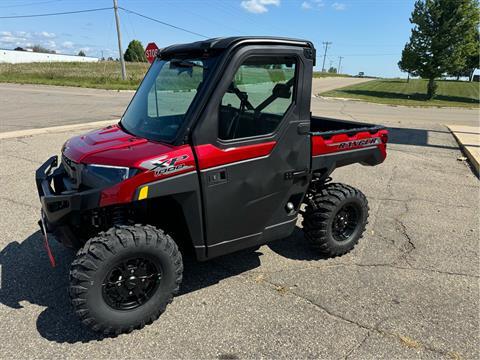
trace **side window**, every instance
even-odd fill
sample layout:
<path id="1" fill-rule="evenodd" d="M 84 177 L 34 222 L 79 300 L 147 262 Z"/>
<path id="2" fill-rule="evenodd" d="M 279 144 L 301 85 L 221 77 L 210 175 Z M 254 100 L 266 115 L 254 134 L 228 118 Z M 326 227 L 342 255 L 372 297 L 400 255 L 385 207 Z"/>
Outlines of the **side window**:
<path id="1" fill-rule="evenodd" d="M 280 124 L 285 114 L 292 103 L 296 88 L 296 59 L 291 57 L 273 56 L 253 56 L 245 60 L 237 71 L 219 106 L 219 113 L 218 138 L 224 140 L 237 139 L 268 134 L 274 132 Z"/>

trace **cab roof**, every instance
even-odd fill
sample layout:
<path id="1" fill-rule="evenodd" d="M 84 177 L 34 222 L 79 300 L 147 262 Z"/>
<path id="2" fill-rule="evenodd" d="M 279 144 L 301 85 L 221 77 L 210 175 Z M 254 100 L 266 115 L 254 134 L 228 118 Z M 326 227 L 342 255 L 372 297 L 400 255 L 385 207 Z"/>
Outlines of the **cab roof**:
<path id="1" fill-rule="evenodd" d="M 229 48 L 235 45 L 242 44 L 277 45 L 288 45 L 299 46 L 314 49 L 314 46 L 312 42 L 305 40 L 279 37 L 257 36 L 240 36 L 236 37 L 227 37 L 215 38 L 189 43 L 172 45 L 162 49 L 159 53 L 159 56 L 177 53 L 185 53 L 199 51 L 222 50 Z"/>

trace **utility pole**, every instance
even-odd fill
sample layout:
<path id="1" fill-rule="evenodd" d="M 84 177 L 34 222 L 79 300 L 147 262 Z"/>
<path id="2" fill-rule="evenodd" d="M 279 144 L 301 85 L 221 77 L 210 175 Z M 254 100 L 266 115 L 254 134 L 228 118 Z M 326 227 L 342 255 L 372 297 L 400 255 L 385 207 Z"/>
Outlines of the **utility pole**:
<path id="1" fill-rule="evenodd" d="M 337 70 L 338 75 L 340 72 L 342 59 L 345 57 L 339 56 L 339 62 Z"/>
<path id="2" fill-rule="evenodd" d="M 325 65 L 326 57 L 328 46 L 332 44 L 332 42 L 330 42 L 326 41 L 328 42 L 323 42 L 323 44 L 325 48 L 324 57 L 322 67 L 322 72 L 325 72 Z"/>
<path id="3" fill-rule="evenodd" d="M 120 26 L 118 12 L 118 7 L 117 0 L 113 0 L 114 14 L 115 14 L 116 24 L 118 42 L 119 52 L 119 58 L 121 66 L 122 78 L 124 80 L 126 80 L 126 69 L 124 60 L 123 56 L 123 52 L 122 48 L 121 39 Z"/>

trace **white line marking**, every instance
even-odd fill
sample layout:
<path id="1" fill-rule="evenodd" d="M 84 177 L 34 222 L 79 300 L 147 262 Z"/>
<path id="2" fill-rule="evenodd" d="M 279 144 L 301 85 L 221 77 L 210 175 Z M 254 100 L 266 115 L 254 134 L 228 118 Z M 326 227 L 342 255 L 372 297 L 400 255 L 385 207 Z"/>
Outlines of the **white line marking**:
<path id="1" fill-rule="evenodd" d="M 21 137 L 37 135 L 49 133 L 63 132 L 72 130 L 94 128 L 99 128 L 118 123 L 119 119 L 113 119 L 111 120 L 107 120 L 101 121 L 76 124 L 58 126 L 42 128 L 37 128 L 25 130 L 12 131 L 0 133 L 0 139 L 5 139 Z"/>

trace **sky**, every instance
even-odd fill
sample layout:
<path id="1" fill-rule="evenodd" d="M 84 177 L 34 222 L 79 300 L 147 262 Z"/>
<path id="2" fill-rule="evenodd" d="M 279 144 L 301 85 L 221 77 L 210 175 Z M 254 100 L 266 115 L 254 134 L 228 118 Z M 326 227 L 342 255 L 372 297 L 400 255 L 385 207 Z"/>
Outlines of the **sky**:
<path id="1" fill-rule="evenodd" d="M 324 51 L 323 42 L 331 42 L 328 48 L 325 67 L 337 67 L 342 55 L 341 72 L 352 74 L 364 73 L 372 76 L 393 77 L 406 77 L 397 67 L 402 50 L 410 35 L 411 26 L 409 19 L 415 0 L 118 0 L 118 6 L 190 31 L 198 35 L 170 27 L 119 9 L 123 51 L 131 39 L 139 39 L 144 45 L 153 41 L 160 47 L 178 43 L 190 42 L 212 37 L 244 35 L 264 35 L 300 38 L 312 41 L 317 49 L 317 70 L 321 70 Z M 77 54 L 81 49 L 89 56 L 119 57 L 113 8 L 99 11 L 56 16 L 28 18 L 0 19 L 0 48 L 10 49 L 38 44 L 64 54 Z M 0 5 L 0 17 L 50 13 L 112 7 L 113 0 L 1 0 Z"/>

